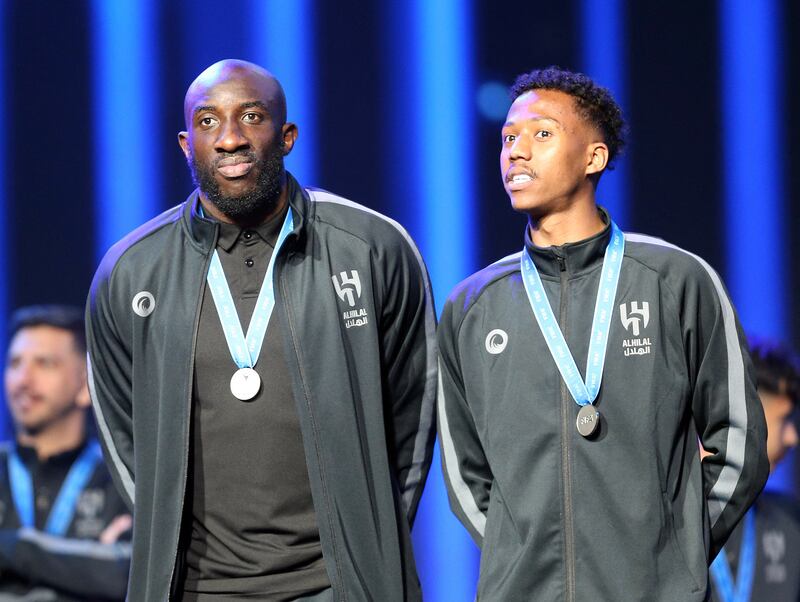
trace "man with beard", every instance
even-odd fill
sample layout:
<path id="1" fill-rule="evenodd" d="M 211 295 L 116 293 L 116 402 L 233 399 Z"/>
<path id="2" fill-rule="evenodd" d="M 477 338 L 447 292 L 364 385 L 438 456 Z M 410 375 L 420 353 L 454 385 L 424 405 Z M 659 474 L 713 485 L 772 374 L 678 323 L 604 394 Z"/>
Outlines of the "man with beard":
<path id="1" fill-rule="evenodd" d="M 0 447 L 0 600 L 59 601 L 90 600 L 124 600 L 131 546 L 126 541 L 132 520 L 102 460 L 100 448 L 87 423 L 87 413 L 90 403 L 86 378 L 86 351 L 83 316 L 79 308 L 60 306 L 32 306 L 19 309 L 12 315 L 10 329 L 11 340 L 7 354 L 4 375 L 6 398 L 16 431 L 15 442 Z"/>
<path id="2" fill-rule="evenodd" d="M 200 601 L 237 599 L 302 600 L 420 600 L 409 533 L 431 458 L 436 369 L 433 306 L 425 267 L 413 242 L 399 225 L 364 207 L 324 191 L 303 189 L 284 169 L 283 160 L 296 143 L 298 128 L 286 119 L 286 105 L 280 83 L 260 66 L 228 59 L 209 67 L 189 86 L 184 105 L 186 128 L 178 137 L 198 188 L 184 203 L 137 229 L 108 252 L 94 279 L 87 308 L 91 392 L 106 453 L 119 486 L 135 511 L 132 573 L 128 592 L 130 599 Z"/>

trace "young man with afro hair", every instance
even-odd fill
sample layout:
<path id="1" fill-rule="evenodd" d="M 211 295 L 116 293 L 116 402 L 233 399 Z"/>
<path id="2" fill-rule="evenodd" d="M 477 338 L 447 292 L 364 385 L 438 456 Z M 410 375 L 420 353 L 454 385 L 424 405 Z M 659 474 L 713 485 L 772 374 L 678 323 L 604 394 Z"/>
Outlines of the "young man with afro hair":
<path id="1" fill-rule="evenodd" d="M 720 277 L 704 260 L 657 238 L 621 232 L 596 198 L 599 180 L 625 145 L 625 122 L 611 94 L 584 75 L 553 67 L 520 76 L 512 88 L 513 101 L 502 129 L 500 159 L 502 181 L 514 209 L 528 216 L 522 251 L 493 263 L 458 285 L 447 300 L 439 328 L 440 362 L 439 430 L 444 469 L 452 508 L 482 550 L 478 600 L 593 600 L 702 601 L 708 599 L 708 565 L 764 485 L 768 472 L 765 422 L 744 337 Z M 701 462 L 697 452 L 698 438 L 710 455 Z"/>

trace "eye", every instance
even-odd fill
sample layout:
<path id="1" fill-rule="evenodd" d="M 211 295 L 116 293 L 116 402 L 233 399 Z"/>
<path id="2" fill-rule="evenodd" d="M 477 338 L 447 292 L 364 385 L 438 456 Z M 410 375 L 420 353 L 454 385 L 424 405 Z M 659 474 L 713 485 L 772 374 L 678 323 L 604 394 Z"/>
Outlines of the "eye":
<path id="1" fill-rule="evenodd" d="M 516 136 L 513 134 L 506 134 L 502 136 L 502 140 L 503 144 L 508 144 L 513 142 L 516 140 Z"/>
<path id="2" fill-rule="evenodd" d="M 541 139 L 545 139 L 547 138 L 552 137 L 552 132 L 551 132 L 547 130 L 539 130 L 535 135 L 535 137 Z"/>
<path id="3" fill-rule="evenodd" d="M 198 123 L 202 127 L 207 128 L 211 127 L 216 123 L 216 119 L 215 118 L 210 116 L 208 116 L 201 118 Z"/>
<path id="4" fill-rule="evenodd" d="M 244 122 L 251 123 L 259 123 L 263 120 L 260 114 L 255 112 L 249 112 L 244 114 L 242 118 Z"/>

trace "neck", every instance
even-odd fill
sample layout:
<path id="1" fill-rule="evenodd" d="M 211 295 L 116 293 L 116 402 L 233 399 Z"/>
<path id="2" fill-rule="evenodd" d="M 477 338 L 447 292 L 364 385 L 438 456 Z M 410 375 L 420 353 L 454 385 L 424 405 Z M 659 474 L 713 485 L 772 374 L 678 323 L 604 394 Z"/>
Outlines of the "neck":
<path id="1" fill-rule="evenodd" d="M 29 433 L 21 430 L 17 436 L 17 442 L 21 445 L 34 448 L 40 462 L 58 454 L 78 448 L 84 440 L 86 435 L 85 418 L 83 410 L 76 409 L 76 411 L 64 417 L 57 422 L 36 433 Z"/>
<path id="2" fill-rule="evenodd" d="M 606 226 L 594 202 L 577 204 L 563 210 L 547 214 L 538 218 L 529 217 L 529 225 L 532 242 L 538 247 L 558 246 L 587 239 L 601 232 Z"/>

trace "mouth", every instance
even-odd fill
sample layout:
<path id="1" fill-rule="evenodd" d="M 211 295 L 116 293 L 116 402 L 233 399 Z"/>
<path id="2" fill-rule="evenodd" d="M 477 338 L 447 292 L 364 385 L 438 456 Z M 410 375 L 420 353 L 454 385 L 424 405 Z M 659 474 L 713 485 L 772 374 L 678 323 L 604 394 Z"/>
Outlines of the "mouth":
<path id="1" fill-rule="evenodd" d="M 506 176 L 505 179 L 506 186 L 509 191 L 516 191 L 524 189 L 532 183 L 536 178 L 536 174 L 533 172 L 526 169 L 515 169 L 509 171 Z"/>
<path id="2" fill-rule="evenodd" d="M 25 412 L 38 404 L 39 400 L 38 396 L 30 394 L 18 394 L 13 396 L 11 405 L 20 412 Z"/>
<path id="3" fill-rule="evenodd" d="M 225 178 L 232 179 L 241 177 L 249 173 L 255 163 L 250 157 L 238 155 L 221 159 L 216 165 L 217 169 Z"/>

